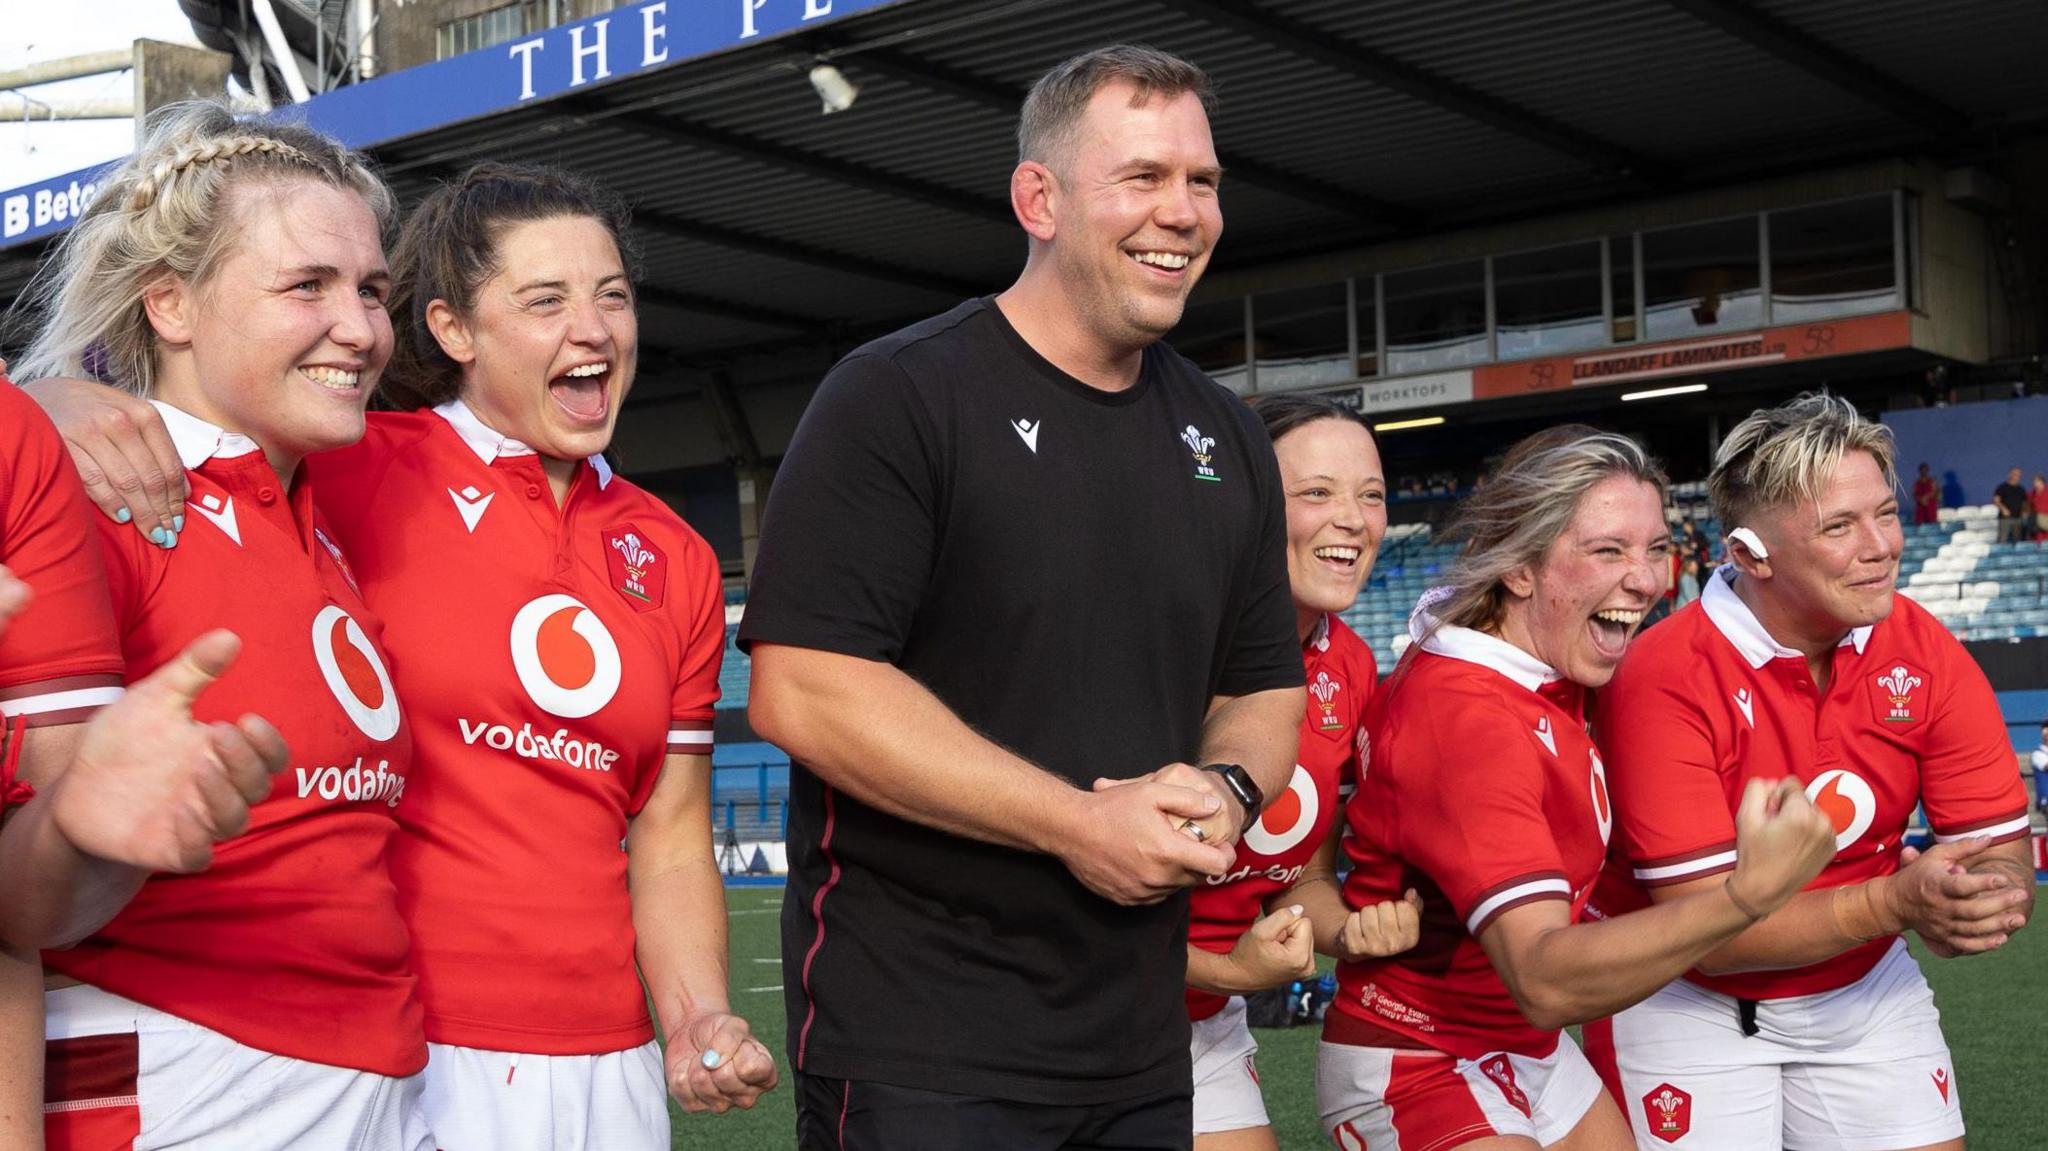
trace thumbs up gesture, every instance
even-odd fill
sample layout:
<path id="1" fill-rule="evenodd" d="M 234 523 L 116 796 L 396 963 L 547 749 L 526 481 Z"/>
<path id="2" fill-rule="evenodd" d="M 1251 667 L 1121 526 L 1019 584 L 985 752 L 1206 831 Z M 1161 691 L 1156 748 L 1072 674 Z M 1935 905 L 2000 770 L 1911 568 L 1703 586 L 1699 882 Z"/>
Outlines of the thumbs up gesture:
<path id="1" fill-rule="evenodd" d="M 52 786 L 51 820 L 76 850 L 106 861 L 160 872 L 195 873 L 210 865 L 213 845 L 239 834 L 247 827 L 250 807 L 269 794 L 273 775 L 285 767 L 289 755 L 281 734 L 261 717 L 244 716 L 235 723 L 201 723 L 192 718 L 192 703 L 235 661 L 241 642 L 232 632 L 217 629 L 202 636 L 94 716 L 82 733 L 72 762 Z"/>

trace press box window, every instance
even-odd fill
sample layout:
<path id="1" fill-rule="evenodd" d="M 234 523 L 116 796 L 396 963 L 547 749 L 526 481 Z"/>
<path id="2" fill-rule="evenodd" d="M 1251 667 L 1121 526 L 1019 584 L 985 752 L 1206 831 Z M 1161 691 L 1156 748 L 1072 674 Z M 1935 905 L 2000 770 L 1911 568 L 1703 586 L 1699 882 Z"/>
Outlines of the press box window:
<path id="1" fill-rule="evenodd" d="M 1501 359 L 1552 355 L 1605 344 L 1600 245 L 1598 241 L 1498 257 L 1493 260 L 1497 350 Z"/>
<path id="2" fill-rule="evenodd" d="M 1253 298 L 1253 337 L 1257 363 L 1256 388 L 1262 393 L 1343 382 L 1352 379 L 1347 311 L 1349 304 L 1347 285 L 1341 282 L 1259 295 Z"/>
<path id="3" fill-rule="evenodd" d="M 1762 325 L 1759 265 L 1760 230 L 1755 215 L 1741 218 L 1642 234 L 1642 249 L 1646 339 L 1657 340 L 1748 330 Z"/>
<path id="4" fill-rule="evenodd" d="M 559 23 L 562 15 L 562 0 L 522 0 L 522 2 L 492 9 L 442 24 L 437 29 L 436 47 L 438 60 L 512 41 Z"/>
<path id="5" fill-rule="evenodd" d="M 1484 262 L 1474 262 L 1389 274 L 1383 277 L 1387 374 L 1414 373 L 1483 362 L 1489 358 Z"/>
<path id="6" fill-rule="evenodd" d="M 1871 312 L 1896 310 L 1904 306 L 1896 278 L 1894 199 L 1890 194 L 1768 214 L 1773 324 L 1797 323 Z"/>

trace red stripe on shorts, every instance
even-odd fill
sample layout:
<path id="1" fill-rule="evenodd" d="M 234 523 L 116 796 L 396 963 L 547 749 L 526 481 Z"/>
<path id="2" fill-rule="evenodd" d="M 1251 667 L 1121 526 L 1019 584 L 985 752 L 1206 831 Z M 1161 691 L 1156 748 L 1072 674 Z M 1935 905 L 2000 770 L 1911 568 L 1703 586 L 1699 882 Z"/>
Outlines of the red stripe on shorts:
<path id="1" fill-rule="evenodd" d="M 1418 1151 L 1441 1151 L 1473 1140 L 1498 1133 L 1475 1098 L 1472 1085 L 1456 1070 L 1457 1061 L 1451 1058 L 1394 1057 L 1385 1096 L 1390 1118 L 1400 1148 Z"/>
<path id="2" fill-rule="evenodd" d="M 139 1040 L 135 1032 L 81 1037 L 50 1041 L 46 1046 L 44 1126 L 47 1151 L 129 1151 L 140 1132 L 138 1084 Z"/>

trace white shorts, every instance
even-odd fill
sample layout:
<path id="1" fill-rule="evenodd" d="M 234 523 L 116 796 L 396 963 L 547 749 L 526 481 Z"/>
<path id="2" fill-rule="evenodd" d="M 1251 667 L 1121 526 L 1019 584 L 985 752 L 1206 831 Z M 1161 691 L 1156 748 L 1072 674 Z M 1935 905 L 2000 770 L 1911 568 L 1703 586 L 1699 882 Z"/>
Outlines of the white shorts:
<path id="1" fill-rule="evenodd" d="M 45 994 L 48 1091 L 43 1113 L 48 1151 L 121 1151 L 172 1148 L 188 1151 L 432 1151 L 435 1145 L 421 1108 L 422 1076 L 399 1078 L 305 1061 L 255 1050 L 210 1029 L 88 985 L 53 990 Z"/>
<path id="2" fill-rule="evenodd" d="M 1234 995 L 1216 1015 L 1192 1023 L 1191 1052 L 1194 1084 L 1193 1109 L 1195 1135 L 1270 1126 L 1254 1062 L 1258 1046 L 1248 1029 L 1245 999 Z"/>
<path id="3" fill-rule="evenodd" d="M 1957 1083 L 1931 991 L 1903 941 L 1897 941 L 1873 970 L 1851 985 L 1829 992 L 1757 1003 L 1755 1036 L 1741 1034 L 1736 1000 L 1680 980 L 1612 1019 L 1613 1046 L 1622 1089 L 1621 1105 L 1643 1151 L 1744 1151 L 1761 1146 L 1807 1151 L 1889 1151 L 1961 1138 L 1964 1132 Z"/>
<path id="4" fill-rule="evenodd" d="M 425 1095 L 426 1113 L 440 1151 L 669 1151 L 671 1133 L 664 1063 L 659 1045 L 651 1042 L 636 1048 L 603 1054 L 555 1056 L 511 1053 L 430 1043 Z"/>
<path id="5" fill-rule="evenodd" d="M 1509 1053 L 1493 1053 L 1478 1059 L 1461 1059 L 1435 1051 L 1366 1047 L 1324 1042 L 1319 1045 L 1316 1078 L 1317 1099 L 1323 1125 L 1342 1151 L 1436 1151 L 1492 1135 L 1528 1137 L 1547 1147 L 1571 1133 L 1605 1090 L 1593 1069 L 1569 1035 L 1560 1035 L 1556 1050 L 1542 1060 Z"/>

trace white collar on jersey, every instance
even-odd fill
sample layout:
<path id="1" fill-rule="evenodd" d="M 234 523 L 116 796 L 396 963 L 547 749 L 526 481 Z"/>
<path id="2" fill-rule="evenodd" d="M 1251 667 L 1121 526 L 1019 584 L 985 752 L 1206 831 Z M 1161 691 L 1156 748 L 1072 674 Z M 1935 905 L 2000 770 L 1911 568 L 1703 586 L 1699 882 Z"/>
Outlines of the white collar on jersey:
<path id="1" fill-rule="evenodd" d="M 447 422 L 464 442 L 475 452 L 484 464 L 489 465 L 499 458 L 537 454 L 534 449 L 517 440 L 502 434 L 486 425 L 460 397 L 434 407 L 433 411 Z M 593 454 L 586 459 L 595 472 L 600 490 L 606 489 L 613 478 L 613 471 L 601 454 Z"/>
<path id="2" fill-rule="evenodd" d="M 1328 613 L 1323 613 L 1318 618 L 1316 626 L 1306 641 L 1304 646 L 1325 653 L 1330 649 L 1331 618 Z"/>
<path id="3" fill-rule="evenodd" d="M 1775 658 L 1804 658 L 1802 653 L 1782 646 L 1768 633 L 1749 607 L 1733 590 L 1732 580 L 1736 574 L 1732 564 L 1724 564 L 1714 572 L 1702 594 L 1702 607 L 1711 622 L 1753 668 L 1761 668 Z M 1850 630 L 1837 646 L 1853 646 L 1858 654 L 1863 653 L 1873 629 L 1871 625 Z"/>
<path id="4" fill-rule="evenodd" d="M 159 413 L 184 469 L 193 469 L 215 457 L 230 458 L 242 456 L 259 450 L 259 446 L 249 437 L 225 430 L 163 401 L 151 400 L 151 404 Z"/>
<path id="5" fill-rule="evenodd" d="M 1473 629 L 1443 624 L 1428 610 L 1448 595 L 1448 589 L 1438 588 L 1425 593 L 1409 618 L 1410 637 L 1426 651 L 1476 664 L 1497 672 L 1531 692 L 1562 678 L 1560 674 L 1535 656 L 1504 640 Z"/>

